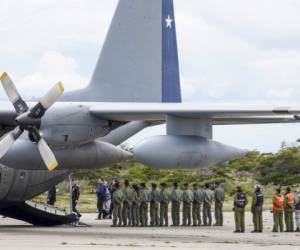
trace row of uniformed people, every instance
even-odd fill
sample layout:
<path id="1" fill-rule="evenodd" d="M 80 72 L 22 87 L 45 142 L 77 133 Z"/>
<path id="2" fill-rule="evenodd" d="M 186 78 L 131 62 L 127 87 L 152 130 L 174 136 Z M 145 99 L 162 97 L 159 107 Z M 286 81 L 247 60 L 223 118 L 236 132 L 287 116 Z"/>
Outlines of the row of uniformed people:
<path id="1" fill-rule="evenodd" d="M 150 226 L 169 226 L 168 215 L 169 204 L 171 203 L 172 226 L 180 226 L 180 207 L 182 203 L 182 226 L 198 226 L 202 225 L 201 211 L 201 207 L 203 203 L 203 225 L 212 226 L 212 214 L 211 212 L 212 202 L 215 201 L 215 210 L 216 226 L 223 226 L 223 203 L 225 198 L 223 189 L 221 187 L 217 187 L 214 193 L 210 188 L 209 184 L 206 184 L 204 190 L 200 189 L 196 183 L 193 184 L 193 192 L 189 188 L 189 184 L 185 182 L 183 190 L 179 189 L 177 182 L 173 182 L 173 189 L 170 193 L 165 182 L 160 185 L 160 190 L 158 190 L 157 185 L 153 183 L 152 186 L 151 192 L 147 191 L 145 183 L 140 184 L 139 186 L 134 184 L 131 188 L 129 181 L 125 179 L 124 184 L 124 189 L 120 189 L 120 184 L 115 182 L 115 190 L 113 194 L 113 226 L 148 226 L 148 208 L 150 202 Z"/>
<path id="2" fill-rule="evenodd" d="M 152 184 L 152 191 L 148 192 L 144 183 L 139 186 L 135 185 L 131 188 L 128 181 L 124 181 L 125 187 L 122 191 L 118 182 L 115 185 L 116 190 L 113 196 L 114 209 L 113 226 L 123 226 L 148 226 L 148 206 L 150 202 L 150 226 L 168 226 L 168 209 L 170 201 L 173 226 L 179 226 L 180 222 L 180 207 L 183 203 L 183 215 L 182 226 L 191 225 L 192 221 L 194 226 L 198 226 L 202 224 L 200 212 L 203 203 L 203 225 L 211 225 L 212 218 L 211 215 L 211 207 L 214 198 L 215 201 L 215 211 L 216 225 L 223 226 L 223 212 L 224 192 L 222 188 L 216 187 L 214 194 L 206 183 L 204 190 L 199 189 L 198 184 L 193 184 L 193 191 L 189 190 L 187 182 L 184 185 L 184 190 L 179 190 L 177 182 L 173 182 L 173 189 L 171 193 L 167 191 L 165 183 L 162 183 L 159 192 L 156 184 Z M 286 227 L 286 232 L 294 232 L 294 212 L 296 212 L 296 231 L 300 231 L 300 190 L 296 195 L 292 193 L 290 188 L 287 188 L 285 194 L 281 196 L 281 190 L 277 189 L 272 202 L 272 210 L 274 223 L 273 232 L 283 232 L 283 221 L 285 221 Z M 241 233 L 245 232 L 245 210 L 248 203 L 248 199 L 246 194 L 238 185 L 234 198 L 234 216 L 236 229 L 235 233 Z M 251 210 L 253 217 L 254 233 L 259 232 L 263 232 L 263 216 L 264 196 L 259 185 L 256 185 L 252 198 Z"/>
<path id="3" fill-rule="evenodd" d="M 294 213 L 296 210 L 296 224 L 297 222 L 296 231 L 299 232 L 300 230 L 300 190 L 297 194 L 297 196 L 290 191 L 292 190 L 288 187 L 284 195 L 281 195 L 281 189 L 277 189 L 272 201 L 272 207 L 271 211 L 273 214 L 273 222 L 274 220 L 273 232 L 283 232 L 283 219 L 284 217 L 286 228 L 286 232 L 294 232 Z M 245 233 L 245 210 L 248 203 L 248 199 L 246 194 L 238 185 L 234 198 L 234 205 L 233 212 L 234 210 L 235 219 L 236 233 Z M 253 217 L 254 230 L 251 232 L 255 233 L 259 233 L 263 232 L 263 214 L 264 196 L 260 186 L 256 185 L 252 198 L 251 210 Z"/>

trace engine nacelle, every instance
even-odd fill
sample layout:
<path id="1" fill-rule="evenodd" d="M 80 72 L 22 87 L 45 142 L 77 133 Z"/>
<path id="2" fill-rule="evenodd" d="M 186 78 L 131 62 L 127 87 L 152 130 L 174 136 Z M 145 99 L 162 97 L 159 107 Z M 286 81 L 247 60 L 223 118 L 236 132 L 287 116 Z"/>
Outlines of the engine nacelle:
<path id="1" fill-rule="evenodd" d="M 78 169 L 93 169 L 102 168 L 118 162 L 131 156 L 131 154 L 119 148 L 107 143 L 95 141 L 87 144 L 65 148 L 54 148 L 52 149 L 59 164 L 58 169 L 67 169 L 71 170 Z M 36 170 L 45 170 L 46 168 L 44 163 L 35 144 L 26 139 L 19 139 L 8 152 L 0 161 L 0 163 L 15 169 Z"/>
<path id="2" fill-rule="evenodd" d="M 139 161 L 145 165 L 156 168 L 177 169 L 193 169 L 202 168 L 212 164 L 222 163 L 244 156 L 248 151 L 243 150 L 230 146 L 198 136 L 179 136 L 167 135 L 165 136 L 157 136 L 143 141 L 134 148 L 134 157 Z"/>

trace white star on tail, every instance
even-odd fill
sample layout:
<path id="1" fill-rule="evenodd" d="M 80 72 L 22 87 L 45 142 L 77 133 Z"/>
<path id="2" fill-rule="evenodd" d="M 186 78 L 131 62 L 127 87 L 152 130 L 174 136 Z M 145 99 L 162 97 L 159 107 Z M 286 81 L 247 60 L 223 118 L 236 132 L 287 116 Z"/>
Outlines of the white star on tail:
<path id="1" fill-rule="evenodd" d="M 165 18 L 166 24 L 166 28 L 172 28 L 172 24 L 173 20 L 170 16 L 169 14 L 166 20 Z"/>

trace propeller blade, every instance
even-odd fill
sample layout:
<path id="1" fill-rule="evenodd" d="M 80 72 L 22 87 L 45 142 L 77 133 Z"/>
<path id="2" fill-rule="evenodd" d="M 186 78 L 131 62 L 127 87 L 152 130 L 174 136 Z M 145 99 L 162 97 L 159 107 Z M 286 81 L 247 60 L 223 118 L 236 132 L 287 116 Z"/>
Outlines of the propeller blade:
<path id="1" fill-rule="evenodd" d="M 4 89 L 10 101 L 12 102 L 15 109 L 18 114 L 20 114 L 26 112 L 28 109 L 28 107 L 24 100 L 22 99 L 15 86 L 13 82 L 10 78 L 6 72 L 5 72 L 1 75 L 0 80 L 2 83 Z"/>
<path id="2" fill-rule="evenodd" d="M 42 158 L 47 167 L 49 171 L 53 171 L 58 165 L 57 161 L 52 151 L 43 138 L 42 137 L 38 143 L 38 148 Z"/>
<path id="3" fill-rule="evenodd" d="M 1 138 L 0 143 L 0 158 L 1 158 L 7 153 L 14 143 L 15 141 L 23 132 L 21 129 L 17 128 L 16 129 L 6 134 Z"/>
<path id="4" fill-rule="evenodd" d="M 60 82 L 59 82 L 49 90 L 47 94 L 41 98 L 37 104 L 32 108 L 30 113 L 33 117 L 37 118 L 41 118 L 44 114 L 46 110 L 52 106 L 60 97 L 63 93 L 64 91 L 64 87 L 62 83 Z"/>
<path id="5" fill-rule="evenodd" d="M 43 107 L 47 110 L 49 108 L 58 100 L 63 93 L 64 91 L 64 87 L 62 83 L 60 82 L 59 82 L 49 90 L 47 94 L 40 99 L 40 102 Z"/>
<path id="6" fill-rule="evenodd" d="M 58 165 L 57 161 L 52 151 L 46 142 L 41 136 L 37 128 L 36 127 L 32 127 L 29 131 L 29 135 L 32 140 L 37 143 L 38 149 L 44 162 L 47 167 L 49 171 L 53 171 Z"/>

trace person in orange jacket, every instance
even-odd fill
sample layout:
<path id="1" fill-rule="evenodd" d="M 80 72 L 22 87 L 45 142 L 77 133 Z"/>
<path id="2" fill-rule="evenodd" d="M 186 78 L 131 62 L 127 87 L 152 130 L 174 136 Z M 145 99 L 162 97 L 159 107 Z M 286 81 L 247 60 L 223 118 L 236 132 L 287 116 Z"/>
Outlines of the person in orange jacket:
<path id="1" fill-rule="evenodd" d="M 293 216 L 295 207 L 295 195 L 292 193 L 290 188 L 288 187 L 287 186 L 286 192 L 284 196 L 284 213 L 286 228 L 286 232 L 294 232 L 294 220 Z"/>
<path id="2" fill-rule="evenodd" d="M 275 190 L 277 191 L 276 192 L 273 198 L 272 209 L 274 224 L 273 228 L 273 232 L 278 232 L 280 229 L 280 232 L 283 232 L 283 221 L 284 203 L 284 198 L 281 194 L 281 189 L 279 188 Z"/>

